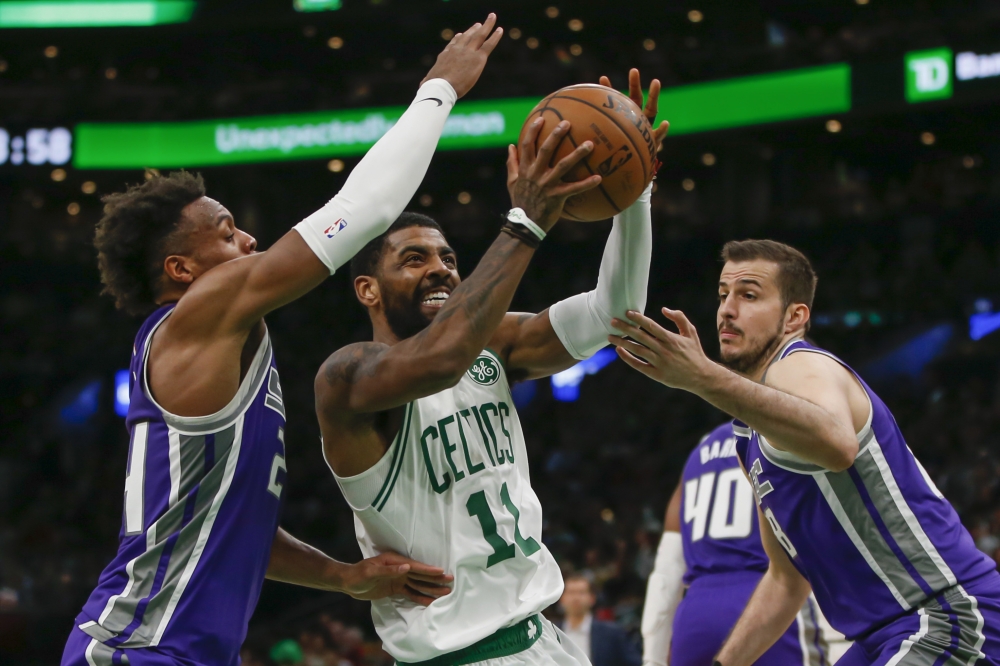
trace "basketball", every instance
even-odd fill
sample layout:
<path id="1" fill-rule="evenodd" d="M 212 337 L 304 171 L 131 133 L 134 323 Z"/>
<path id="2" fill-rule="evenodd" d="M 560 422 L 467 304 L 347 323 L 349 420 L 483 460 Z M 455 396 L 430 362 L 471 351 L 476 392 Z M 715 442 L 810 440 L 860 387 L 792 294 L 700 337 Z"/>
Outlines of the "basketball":
<path id="1" fill-rule="evenodd" d="M 563 178 L 567 181 L 578 181 L 597 173 L 603 177 L 600 186 L 567 199 L 563 213 L 563 219 L 584 222 L 602 221 L 612 217 L 633 203 L 652 180 L 656 160 L 652 129 L 641 109 L 626 95 L 607 87 L 594 84 L 581 84 L 562 88 L 543 99 L 530 113 L 521 130 L 521 139 L 534 119 L 541 116 L 545 121 L 537 137 L 536 147 L 540 147 L 559 122 L 565 120 L 571 123 L 570 130 L 556 151 L 552 164 L 556 163 L 585 141 L 590 140 L 594 146 L 593 151 Z"/>

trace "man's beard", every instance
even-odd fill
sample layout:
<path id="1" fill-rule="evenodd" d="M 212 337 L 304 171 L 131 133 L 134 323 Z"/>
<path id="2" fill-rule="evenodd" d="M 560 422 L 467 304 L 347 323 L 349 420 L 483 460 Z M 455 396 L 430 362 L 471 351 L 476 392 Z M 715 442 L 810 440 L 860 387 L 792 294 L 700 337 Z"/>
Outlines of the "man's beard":
<path id="1" fill-rule="evenodd" d="M 722 353 L 722 345 L 720 341 L 720 361 L 722 365 L 742 375 L 750 375 L 760 368 L 761 364 L 765 361 L 777 350 L 781 343 L 783 330 L 783 322 L 779 322 L 779 327 L 773 335 L 755 348 L 750 348 L 736 356 L 728 358 Z M 742 335 L 743 331 L 730 327 Z"/>
<path id="2" fill-rule="evenodd" d="M 420 291 L 408 299 L 402 295 L 391 302 L 387 302 L 384 311 L 387 322 L 394 335 L 400 340 L 412 337 L 427 327 L 431 323 L 421 311 L 422 298 L 426 291 Z"/>

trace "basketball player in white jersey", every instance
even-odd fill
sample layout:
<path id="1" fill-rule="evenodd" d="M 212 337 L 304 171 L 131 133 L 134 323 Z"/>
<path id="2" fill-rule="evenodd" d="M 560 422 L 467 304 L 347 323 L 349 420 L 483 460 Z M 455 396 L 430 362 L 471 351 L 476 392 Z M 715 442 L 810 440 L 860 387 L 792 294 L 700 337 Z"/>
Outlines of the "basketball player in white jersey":
<path id="1" fill-rule="evenodd" d="M 509 147 L 508 180 L 513 206 L 501 233 L 466 281 L 459 279 L 455 254 L 433 219 L 405 213 L 384 236 L 367 245 L 352 261 L 355 291 L 373 323 L 374 341 L 350 345 L 333 354 L 317 374 L 316 399 L 326 458 L 354 512 L 358 541 L 366 555 L 393 550 L 441 567 L 454 576 L 453 592 L 424 607 L 400 597 L 373 602 L 373 620 L 386 649 L 400 664 L 553 664 L 579 666 L 590 662 L 539 613 L 560 598 L 563 586 L 559 566 L 542 542 L 541 507 L 530 486 L 524 438 L 509 389 L 513 381 L 557 373 L 605 346 L 612 316 L 645 305 L 651 246 L 649 187 L 638 201 L 615 218 L 595 290 L 564 300 L 538 315 L 506 313 L 514 293 L 535 249 L 560 217 L 566 198 L 598 185 L 600 176 L 565 184 L 560 178 L 593 148 L 589 140 L 551 168 L 552 157 L 570 124 L 563 122 L 535 153 L 540 121 L 530 128 L 518 151 Z M 653 80 L 645 113 L 651 122 L 655 119 L 659 83 Z M 630 72 L 630 95 L 642 107 L 639 74 Z M 654 133 L 657 147 L 668 129 L 665 122 Z"/>

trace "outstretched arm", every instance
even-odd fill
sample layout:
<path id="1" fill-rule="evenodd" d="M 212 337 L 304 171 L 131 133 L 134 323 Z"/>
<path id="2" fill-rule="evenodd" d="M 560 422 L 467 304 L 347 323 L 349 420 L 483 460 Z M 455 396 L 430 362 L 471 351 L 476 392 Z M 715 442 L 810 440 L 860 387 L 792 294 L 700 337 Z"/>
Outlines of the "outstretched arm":
<path id="1" fill-rule="evenodd" d="M 569 298 L 536 315 L 512 314 L 506 318 L 489 345 L 505 359 L 507 369 L 516 380 L 550 375 L 572 366 L 576 361 L 588 358 L 608 344 L 607 335 L 615 331 L 610 325 L 611 319 L 630 310 L 642 311 L 645 306 L 652 245 L 650 202 L 652 187 L 651 183 L 635 202 L 615 217 L 602 261 L 596 289 Z M 654 79 L 650 85 L 648 100 L 644 107 L 639 71 L 632 68 L 629 78 L 630 96 L 644 112 L 651 125 L 655 127 L 660 83 Z M 665 121 L 652 133 L 657 151 L 670 127 Z M 610 87 L 608 77 L 601 77 L 601 84 Z"/>
<path id="2" fill-rule="evenodd" d="M 394 553 L 385 553 L 354 564 L 347 564 L 334 560 L 317 549 L 294 538 L 280 527 L 273 542 L 267 574 L 268 579 L 324 590 L 342 592 L 358 599 L 372 600 L 400 594 L 426 607 L 435 599 L 450 593 L 448 585 L 454 578 L 439 568 L 426 565 Z"/>
<path id="3" fill-rule="evenodd" d="M 648 580 L 646 597 L 641 620 L 641 631 L 643 639 L 643 657 L 642 662 L 644 666 L 668 666 L 674 618 L 682 596 L 683 579 L 686 569 L 682 546 L 681 527 L 682 483 L 679 482 L 668 504 L 665 517 L 664 530 L 658 549 L 654 569 Z"/>
<path id="4" fill-rule="evenodd" d="M 807 599 L 811 589 L 809 583 L 795 568 L 775 536 L 769 523 L 758 506 L 758 521 L 760 525 L 761 539 L 770 561 L 768 570 L 762 578 L 715 661 L 725 666 L 748 666 L 754 663 L 781 637 L 791 624 Z"/>
<path id="5" fill-rule="evenodd" d="M 440 391 L 456 384 L 490 339 L 504 316 L 525 269 L 534 253 L 534 245 L 507 233 L 501 233 L 469 278 L 461 283 L 429 326 L 416 335 L 391 346 L 372 342 L 351 345 L 333 354 L 322 366 L 316 378 L 317 411 L 323 425 L 343 423 L 352 414 L 368 414 L 389 409 Z M 554 167 L 548 167 L 557 147 L 568 131 L 569 122 L 560 123 L 535 155 L 534 142 L 541 125 L 540 119 L 528 131 L 522 145 L 514 202 L 545 232 L 555 224 L 568 197 L 596 186 L 600 181 L 599 175 L 574 183 L 563 183 L 561 178 L 592 149 L 592 143 L 586 141 Z"/>
<path id="6" fill-rule="evenodd" d="M 792 354 L 770 367 L 767 383 L 781 382 L 774 387 L 758 383 L 735 373 L 710 360 L 704 353 L 694 327 L 682 312 L 662 308 L 663 314 L 677 325 L 678 333 L 669 331 L 639 312 L 628 312 L 628 321 L 616 319 L 614 324 L 620 333 L 609 338 L 619 349 L 619 355 L 627 364 L 665 385 L 694 393 L 723 411 L 748 424 L 775 446 L 831 471 L 842 471 L 853 464 L 859 450 L 854 423 L 867 419 L 867 400 L 856 381 L 842 366 L 825 356 L 804 353 Z"/>
<path id="7" fill-rule="evenodd" d="M 493 30 L 496 18 L 491 13 L 485 22 L 456 35 L 441 54 L 418 91 L 417 96 L 397 123 L 372 147 L 350 175 L 341 191 L 325 206 L 301 222 L 266 252 L 220 265 L 197 280 L 179 304 L 173 319 L 205 320 L 196 326 L 214 335 L 244 331 L 269 312 L 301 296 L 318 285 L 373 238 L 384 232 L 409 202 L 424 177 L 453 104 L 474 85 L 503 30 Z"/>

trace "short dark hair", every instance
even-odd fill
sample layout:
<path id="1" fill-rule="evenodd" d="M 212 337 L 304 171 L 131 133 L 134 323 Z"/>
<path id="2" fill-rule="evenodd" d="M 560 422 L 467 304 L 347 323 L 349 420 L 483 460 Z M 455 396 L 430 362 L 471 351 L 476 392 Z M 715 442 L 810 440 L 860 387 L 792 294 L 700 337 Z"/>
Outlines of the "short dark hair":
<path id="1" fill-rule="evenodd" d="M 583 572 L 571 572 L 573 573 L 566 574 L 564 578 L 564 586 L 573 581 L 581 580 L 587 583 L 589 593 L 596 596 L 595 586 L 592 577 Z"/>
<path id="2" fill-rule="evenodd" d="M 155 309 L 158 289 L 157 284 L 162 274 L 162 267 L 167 251 L 167 239 L 177 229 L 184 208 L 205 195 L 205 184 L 200 174 L 177 171 L 165 176 L 153 174 L 142 184 L 130 186 L 126 191 L 108 195 L 102 198 L 105 205 L 103 217 L 96 226 L 94 244 L 98 252 L 98 263 L 104 292 L 114 297 L 117 307 L 133 314 L 145 314 Z"/>
<path id="3" fill-rule="evenodd" d="M 741 262 L 757 260 L 771 261 L 779 266 L 777 281 L 785 308 L 792 303 L 802 303 L 812 309 L 818 278 L 808 258 L 800 251 L 788 245 L 772 240 L 750 240 L 730 241 L 725 244 L 722 250 L 722 259 L 727 262 Z"/>
<path id="4" fill-rule="evenodd" d="M 444 236 L 444 231 L 436 221 L 425 215 L 414 212 L 406 211 L 401 214 L 384 233 L 370 241 L 353 257 L 350 265 L 351 281 L 362 275 L 375 276 L 377 272 L 386 248 L 388 236 L 397 231 L 413 227 L 422 227 L 436 229 Z"/>

